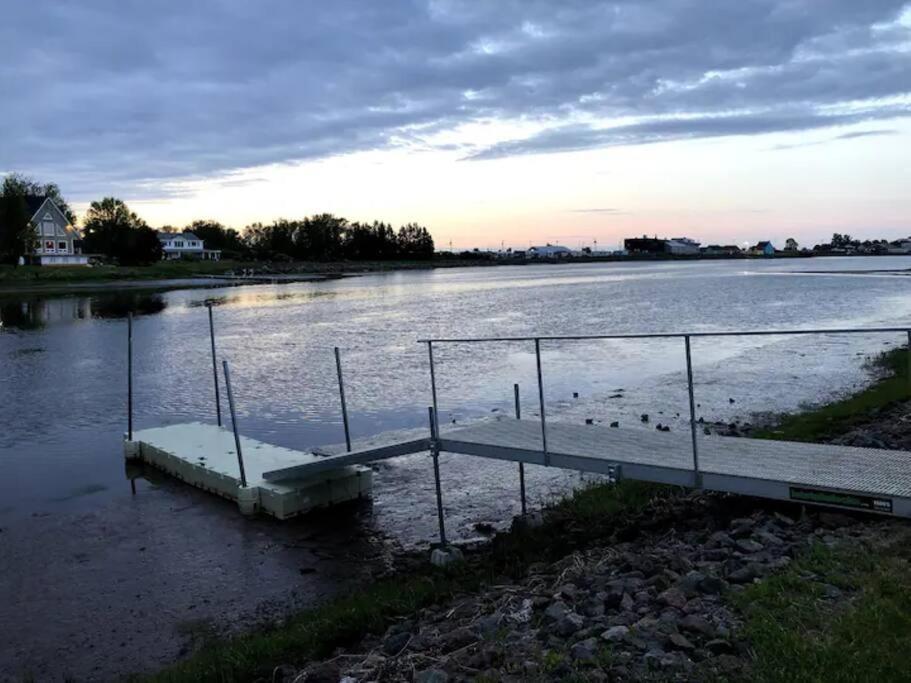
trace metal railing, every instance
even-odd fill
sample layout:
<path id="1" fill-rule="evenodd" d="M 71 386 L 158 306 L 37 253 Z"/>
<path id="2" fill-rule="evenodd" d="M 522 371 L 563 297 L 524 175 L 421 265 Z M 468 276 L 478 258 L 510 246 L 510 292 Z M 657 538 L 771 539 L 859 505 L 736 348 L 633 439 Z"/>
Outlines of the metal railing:
<path id="1" fill-rule="evenodd" d="M 589 335 L 548 335 L 450 338 L 425 338 L 418 341 L 427 345 L 430 370 L 431 387 L 436 434 L 439 434 L 439 411 L 433 348 L 435 344 L 464 344 L 489 343 L 533 342 L 535 351 L 542 448 L 545 466 L 550 464 L 547 437 L 547 426 L 545 414 L 545 398 L 541 354 L 541 342 L 591 341 L 602 340 L 683 339 L 686 365 L 694 479 L 696 486 L 701 487 L 702 476 L 700 472 L 691 341 L 695 338 L 720 337 L 823 335 L 902 333 L 907 334 L 908 346 L 909 381 L 911 381 L 911 324 L 901 327 L 788 329 L 784 330 L 751 330 L 660 333 L 624 333 Z"/>

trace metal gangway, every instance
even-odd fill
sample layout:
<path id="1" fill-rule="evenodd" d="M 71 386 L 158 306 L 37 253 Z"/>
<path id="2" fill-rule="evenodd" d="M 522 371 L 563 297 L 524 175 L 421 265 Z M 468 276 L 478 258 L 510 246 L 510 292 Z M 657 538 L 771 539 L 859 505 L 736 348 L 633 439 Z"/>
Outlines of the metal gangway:
<path id="1" fill-rule="evenodd" d="M 426 346 L 431 390 L 427 436 L 366 448 L 352 448 L 339 349 L 334 350 L 347 450 L 340 453 L 290 451 L 256 468 L 261 486 L 299 491 L 317 481 L 377 461 L 419 452 L 429 452 L 433 461 L 440 543 L 447 546 L 439 456 L 440 452 L 517 462 L 522 511 L 526 512 L 524 467 L 528 464 L 602 474 L 615 481 L 627 479 L 898 516 L 911 518 L 911 452 L 821 444 L 699 434 L 692 355 L 692 339 L 703 338 L 812 335 L 901 334 L 908 339 L 911 369 L 911 331 L 906 327 L 804 329 L 465 338 L 429 338 L 417 340 Z M 547 421 L 542 345 L 580 341 L 679 339 L 685 356 L 690 434 Z M 434 347 L 457 344 L 505 344 L 526 343 L 534 346 L 537 378 L 538 420 L 522 419 L 518 385 L 514 385 L 516 417 L 441 429 Z M 236 420 L 232 420 L 233 434 L 222 427 L 211 306 L 209 312 L 218 427 L 199 424 L 200 429 L 219 430 L 222 446 L 215 446 L 216 432 L 210 447 L 227 449 L 233 456 L 220 458 L 220 475 L 227 479 L 222 496 L 237 488 L 237 500 L 251 485 L 244 476 L 244 460 Z M 142 450 L 146 437 L 142 432 L 132 435 L 132 402 L 130 398 L 130 434 L 128 440 L 134 453 Z M 231 404 L 230 377 L 226 361 L 224 372 Z M 160 435 L 187 425 L 158 428 Z M 194 450 L 205 449 L 205 439 L 196 439 Z M 361 495 L 366 488 L 356 485 L 351 491 Z M 334 502 L 331 496 L 321 498 L 324 505 Z"/>

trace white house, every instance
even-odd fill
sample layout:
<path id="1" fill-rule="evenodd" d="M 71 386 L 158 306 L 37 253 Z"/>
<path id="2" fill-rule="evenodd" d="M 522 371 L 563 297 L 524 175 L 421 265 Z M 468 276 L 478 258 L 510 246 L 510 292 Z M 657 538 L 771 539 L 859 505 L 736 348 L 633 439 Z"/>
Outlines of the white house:
<path id="1" fill-rule="evenodd" d="M 526 258 L 565 258 L 572 255 L 572 251 L 568 248 L 563 246 L 546 244 L 545 246 L 534 246 L 528 249 L 526 253 Z"/>
<path id="2" fill-rule="evenodd" d="M 77 229 L 70 224 L 66 216 L 51 198 L 40 196 L 26 196 L 26 206 L 31 216 L 30 223 L 35 231 L 35 246 L 33 251 L 27 256 L 27 260 L 36 265 L 50 266 L 65 265 L 88 265 L 88 256 L 82 254 L 81 237 Z"/>
<path id="3" fill-rule="evenodd" d="M 676 237 L 665 241 L 665 251 L 673 255 L 698 255 L 700 252 L 700 243 L 685 237 Z"/>
<path id="4" fill-rule="evenodd" d="M 181 233 L 173 233 L 159 232 L 158 237 L 163 251 L 162 260 L 174 260 L 184 258 L 194 258 L 200 260 L 220 260 L 221 250 L 206 249 L 203 241 L 191 232 L 185 231 Z"/>

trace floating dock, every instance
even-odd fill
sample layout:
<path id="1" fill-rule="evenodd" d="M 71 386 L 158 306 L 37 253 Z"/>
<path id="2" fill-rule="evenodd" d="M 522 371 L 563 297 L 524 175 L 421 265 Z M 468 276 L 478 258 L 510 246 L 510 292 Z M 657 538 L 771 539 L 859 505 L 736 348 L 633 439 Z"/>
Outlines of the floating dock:
<path id="1" fill-rule="evenodd" d="M 370 494 L 372 487 L 372 470 L 361 466 L 348 466 L 335 461 L 328 467 L 321 467 L 328 457 L 312 452 L 303 452 L 269 444 L 245 437 L 240 437 L 246 482 L 243 487 L 234 435 L 231 430 L 209 424 L 191 423 L 139 430 L 133 433 L 133 439 L 125 441 L 125 456 L 130 459 L 138 459 L 194 486 L 237 502 L 244 513 L 264 512 L 278 519 L 287 519 L 314 509 L 357 499 Z M 317 467 L 303 475 L 283 476 L 268 476 L 271 471 L 286 469 L 292 465 Z"/>

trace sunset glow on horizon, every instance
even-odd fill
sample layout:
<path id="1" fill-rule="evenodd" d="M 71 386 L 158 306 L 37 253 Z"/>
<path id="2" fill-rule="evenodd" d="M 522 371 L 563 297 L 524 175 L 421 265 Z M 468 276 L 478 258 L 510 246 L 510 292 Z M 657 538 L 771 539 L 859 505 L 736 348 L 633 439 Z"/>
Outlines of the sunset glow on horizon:
<path id="1" fill-rule="evenodd" d="M 99 16 L 96 3 L 18 5 L 0 37 L 11 48 L 0 81 L 22 95 L 0 106 L 0 173 L 20 172 L 58 185 L 80 215 L 92 200 L 117 195 L 152 226 L 183 226 L 196 219 L 215 219 L 231 227 L 327 212 L 358 221 L 417 222 L 429 227 L 439 248 L 521 248 L 545 242 L 612 249 L 633 235 L 688 236 L 705 243 L 783 242 L 788 236 L 809 247 L 839 231 L 861 238 L 898 238 L 911 233 L 911 75 L 911 10 L 906 2 L 826 3 L 755 0 L 723 8 L 669 0 L 646 3 L 578 1 L 558 11 L 545 2 L 474 3 L 463 0 L 394 1 L 381 7 L 352 0 L 315 8 L 282 1 L 255 7 L 209 0 L 168 13 L 150 6 Z M 47 41 L 35 48 L 26 26 L 47 26 Z"/>

